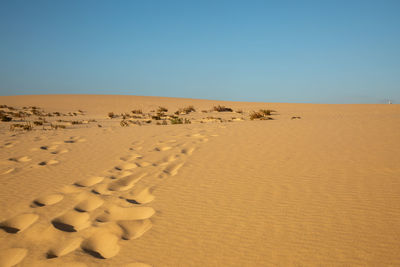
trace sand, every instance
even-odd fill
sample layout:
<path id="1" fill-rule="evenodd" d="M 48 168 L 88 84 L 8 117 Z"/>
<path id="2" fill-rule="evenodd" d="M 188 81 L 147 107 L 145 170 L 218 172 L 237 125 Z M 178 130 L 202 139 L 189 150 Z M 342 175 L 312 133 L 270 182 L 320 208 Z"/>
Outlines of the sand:
<path id="1" fill-rule="evenodd" d="M 0 96 L 0 103 L 20 110 L 24 107 L 37 106 L 48 112 L 77 113 L 70 116 L 45 117 L 49 121 L 62 120 L 65 129 L 36 126 L 32 131 L 10 130 L 10 125 L 22 122 L 0 122 L 0 266 L 400 266 L 400 105 L 333 105 L 235 102 L 155 97 L 90 95 L 46 95 L 42 96 Z M 127 127 L 121 127 L 121 117 L 109 119 L 108 112 L 121 113 L 140 108 L 145 114 L 162 106 L 172 112 L 192 104 L 197 111 L 179 117 L 190 119 L 192 124 L 155 125 L 156 121 L 139 126 L 135 120 L 127 120 Z M 249 113 L 261 109 L 276 109 L 272 120 L 249 120 Z M 214 105 L 230 106 L 235 112 L 209 112 Z M 78 119 L 78 125 L 67 122 Z"/>

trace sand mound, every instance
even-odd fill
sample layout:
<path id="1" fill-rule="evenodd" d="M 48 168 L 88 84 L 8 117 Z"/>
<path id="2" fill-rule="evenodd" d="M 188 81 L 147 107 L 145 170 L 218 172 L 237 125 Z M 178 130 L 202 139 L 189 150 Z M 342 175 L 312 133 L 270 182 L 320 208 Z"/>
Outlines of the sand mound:
<path id="1" fill-rule="evenodd" d="M 95 196 L 89 196 L 88 198 L 82 201 L 78 204 L 75 206 L 75 210 L 83 212 L 87 212 L 92 211 L 103 205 L 104 201 L 99 197 Z"/>
<path id="2" fill-rule="evenodd" d="M 71 239 L 64 242 L 61 242 L 54 247 L 49 250 L 47 254 L 49 258 L 58 257 L 64 256 L 65 255 L 79 248 L 83 240 L 82 238 L 78 237 L 74 238 L 71 238 Z"/>
<path id="3" fill-rule="evenodd" d="M 122 238 L 127 240 L 139 238 L 141 236 L 146 232 L 151 229 L 152 225 L 151 221 L 148 218 L 144 220 L 123 221 L 119 221 L 118 224 L 123 230 L 124 232 L 122 236 Z"/>
<path id="4" fill-rule="evenodd" d="M 152 207 L 137 207 L 125 208 L 117 206 L 113 206 L 107 209 L 106 209 L 104 213 L 95 219 L 100 222 L 102 222 L 125 220 L 141 220 L 149 218 L 154 215 L 155 211 Z"/>
<path id="5" fill-rule="evenodd" d="M 0 267 L 10 267 L 15 265 L 21 262 L 26 256 L 28 252 L 27 249 L 19 248 L 11 248 L 9 249 L 5 249 L 0 251 Z"/>
<path id="6" fill-rule="evenodd" d="M 52 222 L 52 223 L 57 229 L 68 232 L 74 232 L 79 231 L 89 226 L 90 222 L 89 221 L 89 217 L 90 217 L 88 213 L 80 212 L 72 210 L 67 212 L 59 217 L 55 218 Z"/>
<path id="7" fill-rule="evenodd" d="M 137 176 L 134 175 L 122 178 L 116 181 L 111 183 L 108 188 L 109 190 L 114 191 L 125 191 L 130 189 L 139 181 L 145 176 L 146 176 L 146 173 L 144 173 Z"/>
<path id="8" fill-rule="evenodd" d="M 44 196 L 38 198 L 33 201 L 37 206 L 46 206 L 53 205 L 61 201 L 64 197 L 62 194 L 52 194 Z"/>
<path id="9" fill-rule="evenodd" d="M 130 196 L 126 198 L 128 202 L 130 202 L 136 204 L 146 204 L 152 202 L 155 198 L 155 197 L 150 191 L 150 187 L 146 188 L 137 193 L 134 193 Z"/>
<path id="10" fill-rule="evenodd" d="M 115 235 L 105 231 L 99 231 L 94 234 L 89 238 L 82 243 L 82 249 L 94 256 L 98 258 L 103 258 L 105 259 L 113 257 L 119 252 L 120 248 L 117 243 L 118 243 L 118 237 Z"/>
<path id="11" fill-rule="evenodd" d="M 92 177 L 90 177 L 80 181 L 75 182 L 75 186 L 76 185 L 83 187 L 89 187 L 99 183 L 103 181 L 104 179 L 104 177 L 96 176 Z"/>
<path id="12" fill-rule="evenodd" d="M 16 233 L 21 232 L 28 228 L 30 226 L 35 222 L 36 222 L 39 217 L 37 214 L 34 214 L 30 213 L 28 214 L 24 214 L 18 215 L 5 221 L 1 223 L 0 222 L 0 227 L 4 229 L 6 231 L 10 233 Z"/>

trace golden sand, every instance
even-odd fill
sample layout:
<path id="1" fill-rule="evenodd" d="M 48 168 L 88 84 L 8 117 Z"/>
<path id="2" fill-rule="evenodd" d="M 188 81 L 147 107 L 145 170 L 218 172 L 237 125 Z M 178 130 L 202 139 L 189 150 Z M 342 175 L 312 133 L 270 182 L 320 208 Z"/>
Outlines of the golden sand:
<path id="1" fill-rule="evenodd" d="M 20 121 L 0 122 L 0 266 L 379 266 L 400 266 L 400 105 L 331 105 L 233 102 L 157 97 L 86 95 L 46 95 L 42 96 L 0 96 L 0 103 L 19 109 L 36 105 L 48 112 L 77 113 L 68 117 L 45 117 L 50 121 L 61 119 L 66 128 L 52 129 L 36 125 L 32 131 L 10 130 L 10 126 Z M 121 127 L 121 117 L 109 119 L 108 112 L 118 114 L 140 109 L 144 114 L 165 106 L 169 113 L 193 104 L 197 111 L 179 117 L 189 119 L 192 124 L 156 125 L 154 121 L 140 125 L 128 120 L 127 127 Z M 275 109 L 274 120 L 249 120 L 249 113 L 261 109 Z M 215 104 L 232 108 L 233 112 L 210 111 Z"/>

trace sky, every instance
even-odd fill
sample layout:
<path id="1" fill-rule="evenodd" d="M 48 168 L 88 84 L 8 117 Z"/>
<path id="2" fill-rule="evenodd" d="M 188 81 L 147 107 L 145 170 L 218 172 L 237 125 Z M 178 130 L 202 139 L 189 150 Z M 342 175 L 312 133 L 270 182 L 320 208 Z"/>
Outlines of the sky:
<path id="1" fill-rule="evenodd" d="M 294 1 L 219 0 L 177 1 L 132 0 L 128 1 L 110 0 L 34 0 L 0 0 L 0 95 L 47 94 L 112 94 L 178 97 L 240 101 L 322 103 L 384 103 L 388 100 L 400 104 L 400 0 Z"/>

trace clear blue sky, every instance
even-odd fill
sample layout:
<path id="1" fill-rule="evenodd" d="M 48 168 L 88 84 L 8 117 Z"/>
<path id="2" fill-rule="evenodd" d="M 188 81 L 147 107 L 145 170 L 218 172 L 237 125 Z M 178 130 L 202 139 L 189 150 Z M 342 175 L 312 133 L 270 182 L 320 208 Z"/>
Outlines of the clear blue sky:
<path id="1" fill-rule="evenodd" d="M 400 0 L 294 1 L 217 1 L 161 1 L 143 0 L 120 1 L 82 0 L 76 1 L 46 0 L 0 0 L 0 95 L 39 94 L 123 94 L 165 96 L 247 101 L 331 103 L 382 103 L 386 98 L 400 104 Z"/>

